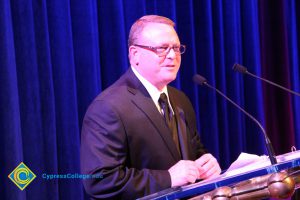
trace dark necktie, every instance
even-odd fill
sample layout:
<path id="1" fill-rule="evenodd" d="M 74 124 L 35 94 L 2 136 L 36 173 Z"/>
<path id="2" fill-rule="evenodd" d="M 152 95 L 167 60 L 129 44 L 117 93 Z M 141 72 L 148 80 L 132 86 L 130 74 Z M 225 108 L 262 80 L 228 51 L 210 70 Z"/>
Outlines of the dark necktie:
<path id="1" fill-rule="evenodd" d="M 165 93 L 161 93 L 160 97 L 158 101 L 160 106 L 163 111 L 163 115 L 166 123 L 170 130 L 171 130 L 172 136 L 173 139 L 180 154 L 180 148 L 178 139 L 177 126 L 175 117 L 172 113 L 168 102 L 167 96 Z"/>

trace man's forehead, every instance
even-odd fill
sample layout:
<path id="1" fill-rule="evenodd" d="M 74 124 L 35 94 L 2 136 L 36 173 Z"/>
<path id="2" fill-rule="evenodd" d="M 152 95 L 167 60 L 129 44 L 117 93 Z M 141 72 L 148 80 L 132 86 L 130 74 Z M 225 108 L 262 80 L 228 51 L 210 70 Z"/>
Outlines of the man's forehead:
<path id="1" fill-rule="evenodd" d="M 141 34 L 141 39 L 158 41 L 159 40 L 169 40 L 175 42 L 177 42 L 178 41 L 178 37 L 176 32 L 174 28 L 171 26 L 166 24 L 158 23 L 148 23 L 144 28 Z"/>
<path id="2" fill-rule="evenodd" d="M 148 22 L 150 23 L 146 23 L 143 29 L 143 31 L 147 31 L 145 32 L 152 31 L 160 30 L 163 31 L 168 31 L 172 30 L 172 31 L 176 32 L 173 26 L 166 24 L 162 23 Z"/>

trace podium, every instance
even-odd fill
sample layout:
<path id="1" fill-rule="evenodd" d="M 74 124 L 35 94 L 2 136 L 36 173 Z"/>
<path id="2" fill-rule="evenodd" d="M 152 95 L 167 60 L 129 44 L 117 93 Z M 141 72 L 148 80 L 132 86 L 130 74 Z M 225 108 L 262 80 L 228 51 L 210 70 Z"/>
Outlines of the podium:
<path id="1" fill-rule="evenodd" d="M 187 199 L 196 200 L 205 200 L 212 199 L 216 200 L 235 199 L 261 199 L 271 197 L 282 199 L 290 197 L 299 186 L 300 184 L 300 151 L 296 151 L 285 154 L 276 157 L 279 164 L 273 165 L 267 160 L 263 165 L 259 165 L 248 171 L 242 169 L 236 169 L 238 173 L 225 173 L 214 179 L 201 181 L 193 184 L 179 187 L 171 188 L 140 198 L 140 200 L 148 200 L 152 199 L 159 200 Z"/>

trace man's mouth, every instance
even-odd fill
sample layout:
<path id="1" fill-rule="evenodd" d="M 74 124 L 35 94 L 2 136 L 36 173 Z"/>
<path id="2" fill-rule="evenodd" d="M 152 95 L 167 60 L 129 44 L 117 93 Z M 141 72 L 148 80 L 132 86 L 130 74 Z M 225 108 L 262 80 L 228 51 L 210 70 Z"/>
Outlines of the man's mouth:
<path id="1" fill-rule="evenodd" d="M 176 66 L 172 64 L 168 64 L 170 65 L 165 65 L 165 67 L 167 67 L 174 68 Z"/>

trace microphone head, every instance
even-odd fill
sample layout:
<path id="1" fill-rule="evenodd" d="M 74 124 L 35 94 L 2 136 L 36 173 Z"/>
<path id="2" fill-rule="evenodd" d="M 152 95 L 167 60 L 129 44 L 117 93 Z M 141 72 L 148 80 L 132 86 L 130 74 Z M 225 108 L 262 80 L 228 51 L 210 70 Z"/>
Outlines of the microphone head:
<path id="1" fill-rule="evenodd" d="M 247 73 L 247 68 L 241 65 L 236 63 L 237 64 L 234 64 L 232 69 L 237 72 L 243 73 Z"/>
<path id="2" fill-rule="evenodd" d="M 202 84 L 207 84 L 207 82 L 206 78 L 205 78 L 202 76 L 198 74 L 195 74 L 193 77 L 193 81 L 197 84 L 204 85 Z"/>

